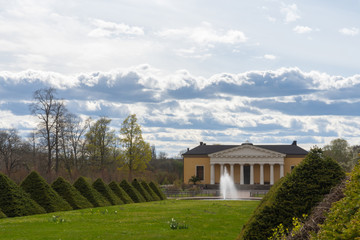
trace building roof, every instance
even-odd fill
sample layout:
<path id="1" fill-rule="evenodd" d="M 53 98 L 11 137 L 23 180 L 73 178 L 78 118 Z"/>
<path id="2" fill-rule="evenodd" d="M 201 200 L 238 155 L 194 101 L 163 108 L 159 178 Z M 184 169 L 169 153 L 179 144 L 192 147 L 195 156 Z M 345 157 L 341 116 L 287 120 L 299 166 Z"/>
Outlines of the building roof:
<path id="1" fill-rule="evenodd" d="M 295 141 L 290 145 L 254 145 L 250 143 L 244 143 L 241 145 L 251 145 L 269 150 L 281 153 L 288 155 L 307 155 L 308 153 L 307 151 L 297 145 L 296 141 Z M 206 155 L 225 150 L 232 148 L 242 146 L 240 145 L 209 145 L 203 144 L 201 141 L 200 145 L 194 148 L 189 150 L 183 154 L 183 156 L 196 155 Z"/>

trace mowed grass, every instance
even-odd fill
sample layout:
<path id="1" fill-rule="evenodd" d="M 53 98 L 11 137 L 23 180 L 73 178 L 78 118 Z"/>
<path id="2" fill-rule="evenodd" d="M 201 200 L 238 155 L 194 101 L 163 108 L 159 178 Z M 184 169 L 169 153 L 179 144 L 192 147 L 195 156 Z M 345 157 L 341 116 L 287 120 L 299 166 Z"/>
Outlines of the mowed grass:
<path id="1" fill-rule="evenodd" d="M 235 239 L 240 232 L 242 226 L 247 220 L 259 202 L 257 201 L 218 201 L 196 200 L 166 200 L 166 201 L 132 204 L 54 213 L 13 218 L 0 219 L 0 239 L 44 239 L 48 240 L 53 239 L 59 240 L 76 239 L 104 239 L 108 240 L 115 239 L 212 239 Z M 186 224 L 188 228 L 174 230 L 170 228 L 169 223 L 173 217 L 177 222 Z"/>

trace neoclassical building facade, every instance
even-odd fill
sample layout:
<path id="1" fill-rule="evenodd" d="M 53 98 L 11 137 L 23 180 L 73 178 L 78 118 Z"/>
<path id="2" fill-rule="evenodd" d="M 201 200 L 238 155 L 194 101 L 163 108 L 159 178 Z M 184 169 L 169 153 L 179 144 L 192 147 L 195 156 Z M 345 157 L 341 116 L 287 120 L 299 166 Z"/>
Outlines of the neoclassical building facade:
<path id="1" fill-rule="evenodd" d="M 236 184 L 258 184 L 263 185 L 268 184 L 272 185 L 278 180 L 286 174 L 291 172 L 292 169 L 304 159 L 308 152 L 297 145 L 296 140 L 290 145 L 254 145 L 248 142 L 240 145 L 210 145 L 200 142 L 200 145 L 192 149 L 183 154 L 184 162 L 184 183 L 187 183 L 192 176 L 196 176 L 200 178 L 202 184 L 219 184 L 221 173 L 226 170 L 232 178 Z"/>

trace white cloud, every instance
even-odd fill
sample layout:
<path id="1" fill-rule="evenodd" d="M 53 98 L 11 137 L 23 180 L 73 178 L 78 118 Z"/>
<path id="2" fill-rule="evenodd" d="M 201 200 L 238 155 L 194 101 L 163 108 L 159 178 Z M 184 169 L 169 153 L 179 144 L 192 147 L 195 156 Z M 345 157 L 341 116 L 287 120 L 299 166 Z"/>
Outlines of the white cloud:
<path id="1" fill-rule="evenodd" d="M 338 31 L 341 33 L 341 34 L 351 36 L 355 36 L 359 34 L 359 29 L 354 27 L 350 28 L 343 28 Z"/>
<path id="2" fill-rule="evenodd" d="M 281 8 L 281 12 L 285 17 L 284 21 L 287 23 L 293 22 L 300 18 L 299 11 L 296 4 L 286 5 L 282 4 L 284 5 Z"/>
<path id="3" fill-rule="evenodd" d="M 307 26 L 298 26 L 300 25 L 296 26 L 294 29 L 293 27 L 293 31 L 299 34 L 303 34 L 312 32 L 313 30 L 313 29 Z"/>
<path id="4" fill-rule="evenodd" d="M 113 119 L 113 127 L 117 130 L 124 117 L 131 113 L 137 114 L 144 129 L 144 137 L 158 148 L 171 154 L 179 152 L 181 147 L 204 140 L 210 143 L 237 143 L 248 139 L 256 143 L 290 143 L 295 139 L 308 144 L 340 136 L 354 140 L 356 134 L 360 136 L 360 117 L 355 114 L 360 105 L 358 94 L 360 87 L 360 75 L 354 75 L 349 77 L 335 76 L 314 71 L 304 72 L 297 68 L 282 68 L 271 71 L 251 71 L 239 73 L 220 73 L 207 78 L 194 75 L 185 70 L 169 72 L 146 65 L 130 67 L 106 72 L 93 72 L 76 75 L 62 75 L 57 73 L 36 71 L 28 71 L 16 73 L 0 72 L 0 108 L 1 128 L 15 127 L 29 130 L 36 125 L 34 120 L 28 117 L 26 100 L 30 101 L 33 88 L 48 86 L 61 87 L 58 92 L 59 97 L 67 99 L 67 105 L 70 111 L 80 115 L 98 116 L 105 115 Z M 10 93 L 12 101 L 6 101 Z M 167 150 L 168 145 L 173 146 Z"/>
<path id="5" fill-rule="evenodd" d="M 89 33 L 88 35 L 92 37 L 116 37 L 124 35 L 130 35 L 139 36 L 144 35 L 144 30 L 140 27 L 134 26 L 130 26 L 126 24 L 122 23 L 117 23 L 106 21 L 99 19 L 95 19 L 91 22 L 96 28 Z"/>
<path id="6" fill-rule="evenodd" d="M 195 43 L 200 44 L 232 44 L 243 43 L 247 41 L 247 37 L 245 35 L 242 31 L 232 29 L 225 31 L 217 30 L 212 27 L 210 23 L 203 23 L 201 27 L 188 28 L 170 29 L 165 30 L 158 32 L 158 35 L 165 38 L 182 38 Z"/>
<path id="7" fill-rule="evenodd" d="M 262 57 L 265 59 L 270 60 L 275 60 L 278 58 L 274 55 L 270 54 L 266 54 Z"/>
<path id="8" fill-rule="evenodd" d="M 276 22 L 277 21 L 276 18 L 269 16 L 266 18 L 271 22 Z"/>

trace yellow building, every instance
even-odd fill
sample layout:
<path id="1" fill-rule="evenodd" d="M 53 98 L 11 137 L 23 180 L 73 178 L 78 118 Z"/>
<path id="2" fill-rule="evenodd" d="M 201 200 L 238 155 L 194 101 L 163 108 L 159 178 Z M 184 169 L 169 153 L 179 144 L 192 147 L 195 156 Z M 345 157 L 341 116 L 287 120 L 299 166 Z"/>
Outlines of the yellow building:
<path id="1" fill-rule="evenodd" d="M 197 176 L 201 180 L 201 184 L 218 184 L 220 181 L 220 174 L 226 170 L 233 179 L 236 184 L 258 184 L 263 185 L 268 184 L 273 185 L 275 182 L 286 174 L 291 172 L 292 169 L 304 159 L 308 152 L 297 145 L 296 140 L 290 145 L 254 145 L 251 143 L 244 143 L 240 145 L 210 145 L 200 142 L 200 145 L 190 150 L 183 154 L 184 162 L 184 183 L 188 183 L 189 179 L 193 176 Z"/>

